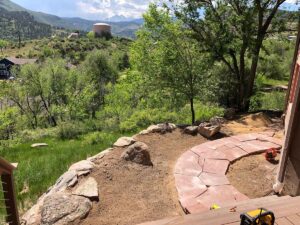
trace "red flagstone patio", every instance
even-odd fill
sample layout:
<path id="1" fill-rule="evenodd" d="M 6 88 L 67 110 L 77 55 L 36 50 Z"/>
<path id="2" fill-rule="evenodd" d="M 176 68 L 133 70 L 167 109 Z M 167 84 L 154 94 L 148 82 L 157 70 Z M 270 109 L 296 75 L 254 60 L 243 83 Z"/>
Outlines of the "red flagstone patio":
<path id="1" fill-rule="evenodd" d="M 245 134 L 221 139 L 205 143 L 194 147 L 183 154 L 177 161 L 174 172 L 175 180 L 175 184 L 178 192 L 179 202 L 186 213 L 196 213 L 208 211 L 213 204 L 217 204 L 221 206 L 236 202 L 247 200 L 248 198 L 232 186 L 226 176 L 226 173 L 230 164 L 239 159 L 248 155 L 253 154 L 260 153 L 270 148 L 281 149 L 281 141 L 277 139 L 273 138 L 274 132 L 267 132 L 265 133 L 261 133 Z"/>

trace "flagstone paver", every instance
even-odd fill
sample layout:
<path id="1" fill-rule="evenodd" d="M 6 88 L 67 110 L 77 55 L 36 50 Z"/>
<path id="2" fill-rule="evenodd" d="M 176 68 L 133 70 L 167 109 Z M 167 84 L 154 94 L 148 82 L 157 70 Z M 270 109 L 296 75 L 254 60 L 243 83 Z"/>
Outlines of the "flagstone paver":
<path id="1" fill-rule="evenodd" d="M 248 199 L 248 197 L 244 195 L 232 186 L 226 176 L 226 173 L 230 164 L 243 157 L 253 154 L 260 153 L 270 148 L 275 148 L 280 150 L 282 141 L 274 138 L 274 132 L 267 132 L 265 133 L 256 133 L 246 134 L 220 139 L 199 145 L 192 148 L 183 154 L 177 161 L 174 172 L 176 188 L 178 192 L 179 201 L 181 205 L 186 213 L 197 213 L 209 210 L 213 204 L 217 204 L 221 206 L 233 202 L 243 201 Z"/>

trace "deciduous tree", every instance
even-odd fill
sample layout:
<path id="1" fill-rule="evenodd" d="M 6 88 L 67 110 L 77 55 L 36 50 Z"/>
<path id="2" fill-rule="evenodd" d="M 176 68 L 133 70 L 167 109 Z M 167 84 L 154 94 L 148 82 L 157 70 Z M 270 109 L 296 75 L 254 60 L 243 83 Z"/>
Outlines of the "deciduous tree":
<path id="1" fill-rule="evenodd" d="M 175 7 L 175 11 L 178 18 L 182 19 L 195 33 L 195 39 L 198 40 L 203 50 L 211 53 L 215 59 L 224 63 L 238 82 L 237 92 L 235 93 L 237 106 L 240 110 L 244 111 L 248 110 L 249 106 L 250 98 L 253 92 L 253 88 L 259 59 L 259 56 L 264 40 L 270 32 L 279 31 L 277 25 L 281 25 L 279 29 L 282 29 L 282 23 L 275 23 L 274 19 L 279 8 L 286 0 L 186 0 Z"/>

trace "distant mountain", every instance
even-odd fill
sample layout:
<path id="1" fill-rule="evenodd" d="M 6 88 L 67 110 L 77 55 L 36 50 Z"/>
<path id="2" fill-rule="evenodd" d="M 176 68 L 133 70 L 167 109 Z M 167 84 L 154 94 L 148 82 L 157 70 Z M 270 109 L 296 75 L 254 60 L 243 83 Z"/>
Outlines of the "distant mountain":
<path id="1" fill-rule="evenodd" d="M 107 22 L 112 25 L 112 30 L 113 34 L 120 36 L 135 38 L 135 31 L 142 25 L 142 20 L 140 19 L 129 21 L 122 21 L 123 17 L 116 17 L 112 18 L 111 22 L 109 21 L 93 21 L 80 18 L 68 18 L 60 17 L 53 15 L 41 12 L 37 12 L 26 9 L 16 4 L 9 0 L 0 0 L 0 7 L 6 10 L 11 12 L 18 11 L 26 12 L 33 16 L 37 22 L 47 24 L 53 26 L 51 27 L 56 27 L 63 28 L 71 30 L 77 30 L 88 31 L 92 30 L 93 24 L 97 22 Z M 0 16 L 1 19 L 1 13 Z"/>
<path id="2" fill-rule="evenodd" d="M 0 8 L 0 39 L 17 40 L 20 38 L 22 39 L 37 39 L 45 37 L 48 37 L 52 35 L 52 28 L 50 25 L 42 23 L 36 21 L 32 15 L 25 11 L 9 11 L 3 8 Z"/>

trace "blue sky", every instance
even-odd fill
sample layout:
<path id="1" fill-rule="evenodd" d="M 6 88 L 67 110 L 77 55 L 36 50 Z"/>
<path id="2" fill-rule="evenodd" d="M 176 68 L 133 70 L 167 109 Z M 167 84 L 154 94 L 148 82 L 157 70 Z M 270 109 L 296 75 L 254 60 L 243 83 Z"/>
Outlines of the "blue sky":
<path id="1" fill-rule="evenodd" d="M 14 2 L 24 7 L 35 11 L 39 11 L 56 15 L 64 17 L 80 17 L 90 19 L 103 19 L 111 17 L 117 15 L 121 15 L 126 17 L 135 18 L 140 18 L 143 12 L 145 12 L 149 3 L 152 0 L 11 0 Z"/>
<path id="2" fill-rule="evenodd" d="M 11 0 L 14 2 L 24 7 L 35 11 L 39 11 L 56 15 L 64 17 L 80 17 L 88 19 L 105 19 L 117 15 L 121 15 L 126 17 L 135 18 L 140 18 L 143 12 L 145 12 L 149 3 L 149 2 L 153 0 Z M 298 6 L 295 6 L 295 0 L 287 0 L 282 8 L 292 10 L 296 10 Z"/>

